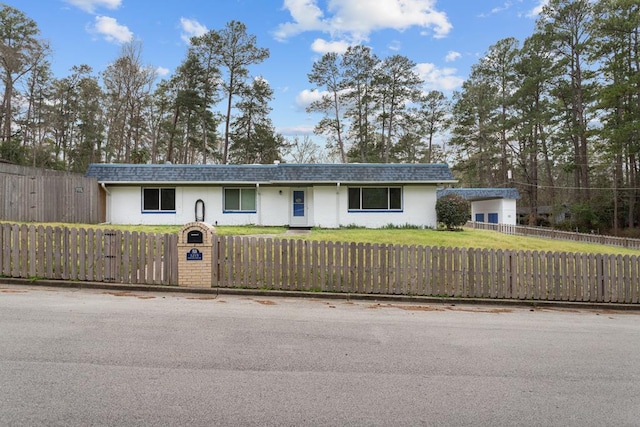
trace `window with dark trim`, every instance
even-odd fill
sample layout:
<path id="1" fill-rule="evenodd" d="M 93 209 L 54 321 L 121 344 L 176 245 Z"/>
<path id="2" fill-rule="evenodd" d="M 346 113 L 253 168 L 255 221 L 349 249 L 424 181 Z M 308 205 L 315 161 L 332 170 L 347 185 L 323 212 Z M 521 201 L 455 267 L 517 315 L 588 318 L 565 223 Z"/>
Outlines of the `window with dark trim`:
<path id="1" fill-rule="evenodd" d="M 142 193 L 142 207 L 144 212 L 175 212 L 175 188 L 143 188 Z"/>
<path id="2" fill-rule="evenodd" d="M 348 210 L 375 211 L 402 210 L 402 187 L 350 187 L 348 193 Z"/>
<path id="3" fill-rule="evenodd" d="M 252 213 L 256 212 L 256 188 L 224 188 L 224 212 L 247 212 Z"/>

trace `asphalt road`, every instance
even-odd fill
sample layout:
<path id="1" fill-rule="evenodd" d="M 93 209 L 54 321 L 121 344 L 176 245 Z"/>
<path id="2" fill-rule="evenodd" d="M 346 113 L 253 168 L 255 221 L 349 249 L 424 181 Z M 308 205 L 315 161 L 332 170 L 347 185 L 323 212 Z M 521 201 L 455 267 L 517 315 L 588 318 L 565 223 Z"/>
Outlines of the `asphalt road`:
<path id="1" fill-rule="evenodd" d="M 207 426 L 289 426 L 312 425 L 351 426 L 482 425 L 640 426 L 640 314 L 632 312 L 402 304 L 232 296 L 208 296 L 42 288 L 0 285 L 0 426 L 172 425 Z"/>

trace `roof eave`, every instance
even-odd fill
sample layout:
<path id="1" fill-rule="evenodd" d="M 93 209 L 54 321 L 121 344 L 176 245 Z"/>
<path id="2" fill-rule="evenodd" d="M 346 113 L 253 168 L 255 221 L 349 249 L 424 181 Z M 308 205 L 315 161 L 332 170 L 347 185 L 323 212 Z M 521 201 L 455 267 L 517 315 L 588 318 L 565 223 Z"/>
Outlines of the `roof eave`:
<path id="1" fill-rule="evenodd" d="M 416 184 L 427 184 L 431 185 L 446 184 L 453 184 L 459 182 L 456 180 L 441 180 L 419 181 L 364 181 L 360 180 L 352 181 L 333 180 L 329 181 L 238 181 L 177 181 L 179 180 L 165 181 L 103 181 L 98 179 L 99 184 L 110 185 L 147 185 L 151 184 L 164 185 L 174 185 L 178 184 L 183 185 L 254 185 L 258 184 L 263 185 L 302 185 L 317 184 L 334 185 L 339 184 L 343 185 L 358 184 L 393 184 L 397 185 Z"/>

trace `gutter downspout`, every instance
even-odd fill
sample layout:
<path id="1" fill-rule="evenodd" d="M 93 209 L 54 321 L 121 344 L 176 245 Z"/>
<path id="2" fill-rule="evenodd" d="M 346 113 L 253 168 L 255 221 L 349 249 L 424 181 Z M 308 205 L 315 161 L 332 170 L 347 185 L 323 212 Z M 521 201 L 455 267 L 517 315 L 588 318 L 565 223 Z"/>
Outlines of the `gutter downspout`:
<path id="1" fill-rule="evenodd" d="M 340 187 L 341 185 L 339 181 L 335 184 L 337 185 L 336 190 L 336 227 L 339 228 L 340 226 Z"/>
<path id="2" fill-rule="evenodd" d="M 100 184 L 107 196 L 106 199 L 106 222 L 102 223 L 103 224 L 110 224 L 111 222 L 111 200 L 110 202 L 111 193 L 107 188 L 104 182 Z"/>
<path id="3" fill-rule="evenodd" d="M 257 215 L 258 225 L 262 225 L 261 204 L 261 202 L 260 183 L 256 183 L 256 192 L 257 202 L 256 200 L 257 207 L 256 205 L 257 211 Z"/>

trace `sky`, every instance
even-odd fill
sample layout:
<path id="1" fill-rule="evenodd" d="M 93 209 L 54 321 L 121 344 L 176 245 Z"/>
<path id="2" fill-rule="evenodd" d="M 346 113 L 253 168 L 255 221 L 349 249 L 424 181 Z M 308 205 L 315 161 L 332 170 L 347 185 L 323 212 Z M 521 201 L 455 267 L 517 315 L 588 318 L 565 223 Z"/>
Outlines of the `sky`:
<path id="1" fill-rule="evenodd" d="M 403 55 L 416 63 L 416 70 L 425 82 L 423 91 L 440 90 L 449 95 L 460 89 L 471 68 L 491 45 L 506 37 L 514 37 L 522 41 L 532 34 L 537 16 L 546 0 L 4 0 L 5 4 L 20 10 L 37 23 L 42 38 L 49 42 L 52 53 L 50 60 L 55 78 L 68 77 L 71 67 L 84 64 L 91 66 L 95 74 L 100 73 L 119 56 L 123 43 L 136 41 L 142 44 L 142 63 L 157 70 L 158 79 L 169 78 L 185 58 L 190 37 L 221 29 L 231 20 L 244 22 L 248 33 L 256 36 L 258 46 L 269 49 L 270 57 L 262 63 L 250 68 L 251 76 L 260 76 L 267 80 L 274 92 L 272 119 L 277 131 L 287 137 L 310 135 L 320 117 L 305 113 L 305 106 L 322 95 L 308 81 L 307 76 L 314 62 L 327 52 L 344 52 L 348 46 L 358 44 L 369 46 L 380 59 L 396 54 Z"/>

